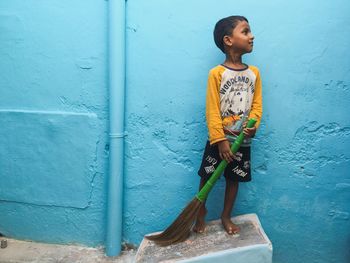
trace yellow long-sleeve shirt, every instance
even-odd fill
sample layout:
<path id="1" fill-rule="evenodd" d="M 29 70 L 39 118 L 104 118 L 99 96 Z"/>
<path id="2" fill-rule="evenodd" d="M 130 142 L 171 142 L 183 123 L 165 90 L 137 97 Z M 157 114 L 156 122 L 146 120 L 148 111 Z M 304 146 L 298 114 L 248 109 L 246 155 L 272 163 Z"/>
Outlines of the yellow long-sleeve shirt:
<path id="1" fill-rule="evenodd" d="M 208 78 L 206 104 L 206 117 L 209 134 L 210 145 L 227 139 L 224 130 L 226 130 L 226 134 L 231 131 L 238 131 L 241 129 L 243 121 L 248 118 L 253 118 L 257 119 L 256 127 L 258 127 L 260 123 L 262 115 L 262 85 L 259 71 L 257 67 L 253 66 L 247 66 L 247 68 L 240 70 L 232 69 L 222 65 L 219 65 L 210 70 Z"/>

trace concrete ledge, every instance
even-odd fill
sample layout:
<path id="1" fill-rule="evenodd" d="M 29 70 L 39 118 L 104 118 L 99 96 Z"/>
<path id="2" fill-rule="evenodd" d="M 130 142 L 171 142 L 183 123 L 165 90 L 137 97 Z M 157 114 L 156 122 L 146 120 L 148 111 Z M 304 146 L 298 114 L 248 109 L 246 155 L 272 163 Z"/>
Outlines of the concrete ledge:
<path id="1" fill-rule="evenodd" d="M 248 214 L 232 218 L 233 222 L 239 225 L 241 229 L 239 234 L 231 236 L 227 234 L 223 228 L 220 220 L 212 221 L 208 223 L 205 233 L 201 234 L 192 233 L 189 239 L 182 243 L 166 247 L 161 247 L 146 239 L 143 240 L 138 250 L 136 257 L 136 263 L 147 262 L 147 263 L 156 262 L 168 263 L 175 262 L 187 263 L 202 262 L 212 262 L 219 263 L 232 262 L 233 258 L 235 263 L 272 263 L 272 245 L 264 231 L 256 214 Z"/>

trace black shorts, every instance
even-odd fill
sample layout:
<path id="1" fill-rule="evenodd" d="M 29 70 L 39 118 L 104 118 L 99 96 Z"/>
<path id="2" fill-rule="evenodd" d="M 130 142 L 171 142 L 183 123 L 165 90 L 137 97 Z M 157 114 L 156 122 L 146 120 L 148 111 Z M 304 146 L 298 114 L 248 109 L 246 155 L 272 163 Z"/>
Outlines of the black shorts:
<path id="1" fill-rule="evenodd" d="M 227 179 L 232 181 L 245 182 L 251 181 L 251 176 L 250 153 L 250 146 L 246 147 L 241 147 L 235 155 L 234 159 L 235 160 L 228 164 L 224 171 L 224 177 Z M 207 141 L 201 165 L 197 174 L 206 180 L 209 179 L 212 174 L 217 167 L 220 163 L 222 159 L 220 158 L 217 144 L 212 145 Z"/>

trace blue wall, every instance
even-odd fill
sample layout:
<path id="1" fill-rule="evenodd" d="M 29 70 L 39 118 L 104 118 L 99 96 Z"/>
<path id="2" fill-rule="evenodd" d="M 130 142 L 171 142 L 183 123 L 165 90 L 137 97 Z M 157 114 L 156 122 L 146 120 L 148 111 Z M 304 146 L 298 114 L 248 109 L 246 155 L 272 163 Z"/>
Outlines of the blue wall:
<path id="1" fill-rule="evenodd" d="M 233 14 L 247 15 L 256 38 L 254 52 L 245 57 L 245 61 L 260 68 L 263 81 L 264 109 L 263 122 L 253 146 L 253 182 L 241 186 L 234 214 L 257 213 L 274 247 L 274 262 L 348 262 L 350 239 L 350 182 L 349 171 L 350 120 L 346 114 L 349 110 L 350 63 L 347 57 L 350 35 L 350 5 L 346 0 L 324 1 L 227 1 L 188 1 L 140 1 L 128 0 L 127 5 L 127 64 L 125 185 L 124 208 L 124 238 L 126 242 L 139 243 L 144 234 L 162 229 L 168 225 L 197 192 L 199 179 L 196 175 L 207 134 L 204 115 L 206 81 L 209 68 L 223 61 L 223 56 L 213 43 L 212 30 L 217 19 Z M 106 31 L 108 2 L 103 0 L 73 1 L 29 1 L 9 0 L 0 2 L 0 144 L 0 232 L 16 238 L 65 243 L 75 242 L 91 245 L 103 244 L 105 235 L 106 183 L 108 154 L 107 137 L 107 123 L 108 115 Z M 220 180 L 208 200 L 209 219 L 219 218 L 223 203 L 224 180 Z"/>
<path id="2" fill-rule="evenodd" d="M 90 245 L 103 244 L 105 235 L 105 177 L 108 158 L 105 149 L 107 141 L 108 97 L 107 91 L 106 42 L 107 22 L 105 1 L 29 1 L 9 0 L 0 2 L 0 128 L 0 233 L 16 238 L 59 243 L 76 242 Z"/>
<path id="3" fill-rule="evenodd" d="M 254 52 L 245 57 L 246 62 L 256 65 L 260 68 L 263 82 L 264 110 L 263 121 L 253 147 L 253 182 L 241 186 L 234 214 L 257 213 L 274 246 L 274 262 L 348 262 L 350 258 L 349 250 L 350 226 L 350 181 L 349 172 L 350 120 L 347 114 L 350 110 L 349 104 L 350 66 L 347 54 L 350 36 L 350 19 L 348 15 L 350 4 L 346 1 L 219 1 L 162 1 L 151 0 L 147 1 L 128 1 L 127 58 L 127 110 L 126 115 L 128 136 L 126 140 L 125 239 L 138 243 L 144 234 L 164 229 L 196 194 L 199 180 L 196 175 L 207 135 L 204 114 L 206 81 L 209 68 L 223 61 L 224 57 L 213 43 L 212 30 L 217 19 L 233 14 L 242 14 L 248 17 L 256 38 Z M 219 218 L 223 203 L 224 180 L 220 180 L 209 200 L 209 219 Z"/>

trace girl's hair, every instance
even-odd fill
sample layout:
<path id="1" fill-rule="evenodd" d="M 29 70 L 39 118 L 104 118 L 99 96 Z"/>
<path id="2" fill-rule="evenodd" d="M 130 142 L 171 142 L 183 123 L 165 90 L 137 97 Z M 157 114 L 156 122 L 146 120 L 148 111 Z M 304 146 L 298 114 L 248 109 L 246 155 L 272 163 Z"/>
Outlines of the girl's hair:
<path id="1" fill-rule="evenodd" d="M 224 36 L 229 35 L 231 35 L 233 30 L 237 25 L 239 21 L 246 21 L 248 24 L 248 19 L 243 16 L 229 16 L 218 21 L 215 26 L 214 31 L 214 40 L 217 47 L 224 53 L 225 53 L 224 45 L 223 40 Z"/>

